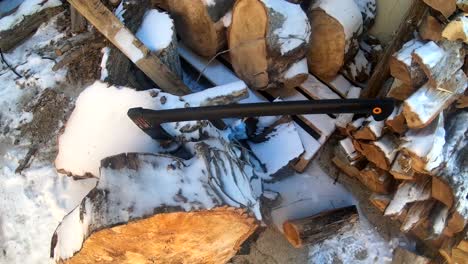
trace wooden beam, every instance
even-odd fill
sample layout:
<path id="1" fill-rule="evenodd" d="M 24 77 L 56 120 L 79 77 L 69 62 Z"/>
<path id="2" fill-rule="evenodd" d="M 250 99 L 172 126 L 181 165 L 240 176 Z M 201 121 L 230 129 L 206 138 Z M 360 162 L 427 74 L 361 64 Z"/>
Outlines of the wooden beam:
<path id="1" fill-rule="evenodd" d="M 100 0 L 68 0 L 69 3 L 79 12 L 119 49 L 140 69 L 164 91 L 170 93 L 177 95 L 183 95 L 191 93 L 190 89 L 173 73 L 146 47 L 128 30 Z"/>

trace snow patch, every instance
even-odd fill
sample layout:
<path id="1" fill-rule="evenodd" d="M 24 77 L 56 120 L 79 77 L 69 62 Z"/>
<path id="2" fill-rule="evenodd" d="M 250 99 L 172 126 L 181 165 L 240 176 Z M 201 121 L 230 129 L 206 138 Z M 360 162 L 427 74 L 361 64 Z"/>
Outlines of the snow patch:
<path id="1" fill-rule="evenodd" d="M 46 0 L 44 3 L 44 0 L 24 0 L 21 4 L 16 11 L 12 14 L 8 16 L 4 17 L 0 19 L 0 31 L 4 31 L 12 28 L 23 21 L 25 17 L 36 13 L 48 8 L 56 7 L 62 5 L 62 2 L 59 0 Z"/>
<path id="2" fill-rule="evenodd" d="M 173 21 L 167 13 L 153 9 L 146 12 L 141 25 L 136 34 L 137 38 L 142 42 L 152 51 L 157 52 L 166 48 L 170 45 L 173 39 L 174 31 L 174 26 Z"/>
<path id="3" fill-rule="evenodd" d="M 108 61 L 111 49 L 108 47 L 104 47 L 101 51 L 101 52 L 103 55 L 100 66 L 101 68 L 101 75 L 100 79 L 101 81 L 105 81 L 105 80 L 108 76 L 107 61 Z"/>
<path id="4" fill-rule="evenodd" d="M 423 64 L 428 66 L 428 68 L 433 68 L 444 58 L 445 54 L 444 50 L 438 46 L 435 42 L 431 41 L 424 45 L 414 51 L 414 54 L 421 58 Z"/>
<path id="5" fill-rule="evenodd" d="M 224 27 L 228 28 L 231 25 L 232 21 L 232 10 L 231 10 L 228 12 L 221 18 L 223 23 Z"/>

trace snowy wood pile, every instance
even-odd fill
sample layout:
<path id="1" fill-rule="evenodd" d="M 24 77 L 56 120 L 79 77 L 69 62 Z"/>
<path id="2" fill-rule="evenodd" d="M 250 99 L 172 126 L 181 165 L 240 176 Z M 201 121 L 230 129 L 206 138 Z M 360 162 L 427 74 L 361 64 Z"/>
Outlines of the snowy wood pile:
<path id="1" fill-rule="evenodd" d="M 444 252 L 443 256 L 451 263 L 454 255 L 450 251 L 459 242 L 468 221 L 468 199 L 467 192 L 468 180 L 467 135 L 468 131 L 466 106 L 463 102 L 468 84 L 466 59 L 467 25 L 466 14 L 456 8 L 456 1 L 425 1 L 432 9 L 419 23 L 419 34 L 401 46 L 388 61 L 392 83 L 385 95 L 398 100 L 398 106 L 390 117 L 385 121 L 377 122 L 370 118 L 361 117 L 349 122 L 343 132 L 346 138 L 341 140 L 337 148 L 334 163 L 348 175 L 360 181 L 371 193 L 369 199 L 384 215 L 390 217 L 401 224 L 401 231 L 410 232 L 432 247 Z M 439 20 L 441 14 L 449 19 L 445 21 Z"/>

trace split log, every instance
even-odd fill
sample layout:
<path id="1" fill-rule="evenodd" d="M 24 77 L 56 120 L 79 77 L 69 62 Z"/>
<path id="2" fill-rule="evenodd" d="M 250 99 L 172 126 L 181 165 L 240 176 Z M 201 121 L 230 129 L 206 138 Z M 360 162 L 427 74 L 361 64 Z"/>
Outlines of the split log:
<path id="1" fill-rule="evenodd" d="M 226 35 L 224 21 L 223 17 L 231 10 L 234 4 L 235 0 L 218 0 L 214 1 L 192 0 L 167 0 L 169 10 L 175 21 L 176 29 L 183 42 L 199 55 L 207 57 L 213 57 L 226 43 Z"/>
<path id="2" fill-rule="evenodd" d="M 352 134 L 360 128 L 365 121 L 367 119 L 363 117 L 361 118 L 359 118 L 353 121 L 348 122 L 346 125 L 346 133 L 343 133 L 348 135 L 351 137 L 352 137 Z"/>
<path id="3" fill-rule="evenodd" d="M 457 6 L 456 5 L 456 1 L 458 0 L 423 0 L 425 3 L 437 11 L 438 11 L 447 18 L 451 16 L 456 10 Z"/>
<path id="4" fill-rule="evenodd" d="M 435 88 L 441 87 L 450 80 L 453 76 L 464 64 L 465 53 L 463 49 L 463 44 L 459 42 L 445 41 L 440 42 L 440 46 L 431 41 L 413 52 L 413 59 L 420 67 L 428 78 L 431 85 Z"/>
<path id="5" fill-rule="evenodd" d="M 362 170 L 361 170 L 358 178 L 361 182 L 364 185 L 370 190 L 375 193 L 382 194 L 389 194 L 393 192 L 394 182 L 393 178 L 387 172 L 376 167 L 370 163 Z"/>
<path id="6" fill-rule="evenodd" d="M 417 255 L 414 253 L 400 247 L 399 247 L 395 249 L 392 261 L 392 264 L 427 264 L 431 263 L 431 260 L 425 257 Z"/>
<path id="7" fill-rule="evenodd" d="M 213 138 L 209 143 L 201 142 L 194 145 L 195 156 L 187 161 L 168 155 L 158 154 L 139 154 L 131 153 L 114 156 L 102 160 L 98 184 L 82 201 L 79 206 L 66 216 L 57 228 L 52 239 L 51 257 L 58 261 L 70 258 L 81 249 L 85 240 L 95 232 L 120 224 L 129 222 L 131 226 L 140 227 L 138 220 L 156 215 L 156 220 L 148 219 L 150 226 L 165 225 L 158 221 L 158 213 L 191 211 L 217 208 L 225 205 L 246 208 L 260 219 L 259 195 L 255 190 L 261 190 L 261 183 L 249 161 L 248 153 L 230 144 L 222 139 Z M 241 242 L 251 234 L 256 226 L 254 220 L 248 217 L 234 217 L 223 229 L 230 229 L 238 224 L 243 227 L 232 233 L 227 236 L 221 235 L 218 239 L 230 241 L 227 245 L 223 243 L 223 250 L 228 250 L 230 256 L 235 253 L 233 249 L 239 244 L 230 244 Z M 196 244 L 204 244 L 206 232 L 199 232 L 190 224 L 179 230 L 183 222 L 169 222 L 176 231 L 187 232 L 187 236 L 202 237 L 192 242 Z M 197 253 L 187 249 L 187 244 L 176 245 L 175 256 L 186 253 L 190 255 Z M 153 253 L 164 259 L 170 259 L 172 254 L 159 250 Z M 211 250 L 203 247 L 209 253 L 218 256 L 219 250 L 215 247 Z M 172 246 L 155 236 L 162 247 Z M 218 230 L 208 237 L 212 238 L 220 235 Z M 196 217 L 197 213 L 185 215 L 189 218 Z M 210 223 L 205 223 L 208 235 Z M 139 232 L 135 239 L 142 240 Z M 141 228 L 147 233 L 146 224 Z M 208 245 L 215 242 L 207 240 Z M 247 153 L 246 160 L 242 158 Z M 121 241 L 127 241 L 124 236 Z M 73 240 L 69 235 L 73 233 Z M 143 243 L 149 242 L 145 238 Z M 80 260 L 80 255 L 75 256 Z"/>
<path id="8" fill-rule="evenodd" d="M 426 126 L 439 115 L 440 111 L 441 112 L 451 104 L 463 94 L 467 87 L 468 79 L 462 70 L 458 70 L 448 82 L 436 89 L 432 88 L 428 83 L 419 89 L 404 102 L 403 115 L 404 113 L 408 126 L 411 128 L 421 128 Z"/>
<path id="9" fill-rule="evenodd" d="M 395 133 L 402 135 L 407 131 L 408 127 L 407 127 L 405 118 L 403 114 L 403 108 L 404 107 L 400 106 L 395 108 L 392 114 L 385 120 L 385 124 L 386 128 Z"/>
<path id="10" fill-rule="evenodd" d="M 288 80 L 294 80 L 295 84 L 304 82 L 307 78 L 308 72 L 304 59 L 307 51 L 311 31 L 309 22 L 306 15 L 299 5 L 293 4 L 283 0 L 272 1 L 266 0 L 240 0 L 235 3 L 232 12 L 232 22 L 228 34 L 228 41 L 232 65 L 238 76 L 254 89 L 263 89 L 286 86 Z"/>
<path id="11" fill-rule="evenodd" d="M 283 225 L 284 234 L 287 239 L 294 247 L 299 248 L 303 247 L 305 245 L 318 243 L 332 236 L 338 235 L 348 230 L 357 222 L 359 217 L 356 206 L 350 206 L 343 208 L 335 209 L 330 211 L 326 211 L 316 215 L 301 219 L 286 221 Z"/>
<path id="12" fill-rule="evenodd" d="M 455 234 L 463 231 L 466 225 L 467 221 L 467 219 L 466 219 L 456 211 L 453 211 L 449 218 L 448 217 L 447 225 L 447 229 L 451 232 L 449 233 Z"/>
<path id="13" fill-rule="evenodd" d="M 413 182 L 408 181 L 401 183 L 392 200 L 386 209 L 384 215 L 388 216 L 393 215 L 400 215 L 406 204 L 418 201 L 424 201 L 430 199 L 431 195 L 431 184 L 430 179 L 424 179 L 419 181 Z"/>
<path id="14" fill-rule="evenodd" d="M 344 155 L 348 161 L 352 162 L 357 160 L 362 159 L 362 155 L 358 152 L 356 150 L 353 145 L 351 138 L 348 137 L 344 139 L 339 141 L 339 145 L 338 146 L 340 152 L 344 153 Z"/>
<path id="15" fill-rule="evenodd" d="M 381 212 L 383 213 L 388 205 L 391 201 L 391 196 L 389 195 L 376 194 L 372 194 L 369 199 L 372 204 Z"/>
<path id="16" fill-rule="evenodd" d="M 464 12 L 468 12 L 468 1 L 466 0 L 457 0 L 457 7 L 463 11 Z"/>
<path id="17" fill-rule="evenodd" d="M 468 188 L 465 188 L 468 184 L 466 175 L 468 175 L 468 139 L 466 135 L 468 132 L 468 123 L 465 121 L 468 120 L 468 112 L 461 110 L 450 117 L 448 119 L 446 127 L 446 143 L 443 148 L 442 152 L 443 160 L 442 164 L 431 173 L 438 176 L 442 179 L 449 185 L 453 192 L 454 200 L 454 210 L 467 220 L 468 218 Z"/>
<path id="18" fill-rule="evenodd" d="M 396 78 L 395 78 L 387 94 L 387 97 L 391 97 L 398 100 L 403 101 L 407 99 L 415 90 L 416 92 L 417 87 L 415 87 L 409 84 L 407 84 Z"/>
<path id="19" fill-rule="evenodd" d="M 371 142 L 358 142 L 359 146 L 357 149 L 361 149 L 362 153 L 367 159 L 373 163 L 379 168 L 388 171 L 397 153 L 396 148 L 397 150 L 397 145 L 393 136 L 387 134 L 377 141 Z"/>
<path id="20" fill-rule="evenodd" d="M 444 119 L 442 114 L 428 126 L 419 130 L 409 130 L 401 141 L 405 142 L 400 145 L 400 151 L 411 159 L 411 168 L 416 171 L 422 173 L 429 173 L 441 164 L 443 160 L 442 151 L 445 141 Z"/>
<path id="21" fill-rule="evenodd" d="M 450 187 L 444 180 L 440 179 L 437 177 L 433 177 L 432 180 L 432 197 L 446 205 L 449 209 L 453 206 L 454 200 L 451 188 Z"/>
<path id="22" fill-rule="evenodd" d="M 370 140 L 374 141 L 378 139 L 382 136 L 383 132 L 384 125 L 384 121 L 375 121 L 373 117 L 371 116 L 365 120 L 363 123 L 361 127 L 357 131 L 353 132 L 353 138 L 357 140 Z"/>
<path id="23" fill-rule="evenodd" d="M 73 7 L 77 9 L 80 13 L 116 46 L 152 80 L 162 89 L 168 92 L 179 95 L 190 93 L 190 89 L 184 85 L 182 81 L 156 56 L 135 37 L 99 0 L 68 0 Z"/>
<path id="24" fill-rule="evenodd" d="M 404 232 L 408 232 L 427 218 L 433 207 L 436 201 L 432 200 L 428 200 L 426 201 L 422 201 L 413 203 L 409 208 L 408 212 L 406 215 L 405 219 L 402 224 L 400 229 Z"/>
<path id="25" fill-rule="evenodd" d="M 468 25 L 468 14 L 464 13 L 466 14 L 461 14 L 451 21 L 444 29 L 442 33 L 442 37 L 451 41 L 461 40 L 462 41 L 468 44 L 468 32 L 466 32 L 466 29 Z"/>
<path id="26" fill-rule="evenodd" d="M 319 77 L 326 80 L 330 80 L 336 76 L 346 61 L 354 56 L 358 48 L 357 37 L 362 33 L 363 25 L 363 18 L 360 9 L 353 0 L 338 1 L 336 0 L 320 0 L 311 5 L 308 14 L 311 22 L 312 30 L 311 43 L 307 57 L 310 71 Z"/>
<path id="27" fill-rule="evenodd" d="M 412 169 L 411 164 L 411 157 L 409 157 L 400 152 L 399 152 L 395 159 L 389 172 L 392 174 L 395 179 L 402 180 L 415 180 L 415 171 Z"/>
<path id="28" fill-rule="evenodd" d="M 430 227 L 430 233 L 436 237 L 439 237 L 442 233 L 446 226 L 449 213 L 449 208 L 445 205 L 443 203 L 437 202 L 429 217 Z"/>
<path id="29" fill-rule="evenodd" d="M 452 258 L 454 262 L 454 263 L 467 264 L 468 262 L 468 252 L 466 252 L 457 248 L 456 248 L 452 250 Z"/>
<path id="30" fill-rule="evenodd" d="M 418 29 L 420 37 L 424 40 L 427 40 L 438 41 L 442 39 L 442 33 L 443 27 L 439 20 L 434 17 L 430 15 L 429 15 L 424 18 L 424 19 L 419 26 L 419 29 Z"/>
<path id="31" fill-rule="evenodd" d="M 333 164 L 341 170 L 342 172 L 351 177 L 358 178 L 359 176 L 360 171 L 348 161 L 344 159 L 339 156 L 335 156 L 332 160 Z"/>
<path id="32" fill-rule="evenodd" d="M 0 19 L 2 22 L 0 28 L 0 49 L 4 52 L 8 52 L 33 34 L 41 25 L 43 23 L 50 20 L 50 19 L 64 10 L 59 1 L 44 1 L 46 2 L 41 4 L 37 3 L 33 8 L 19 8 L 11 14 Z M 26 11 L 33 10 L 36 11 L 32 13 L 24 12 L 25 9 Z"/>
<path id="33" fill-rule="evenodd" d="M 355 56 L 355 57 L 345 64 L 342 70 L 343 74 L 348 77 L 348 78 L 354 82 L 359 83 L 365 83 L 369 78 L 371 73 L 372 67 L 371 63 L 369 62 L 364 53 L 360 48 Z"/>
<path id="34" fill-rule="evenodd" d="M 390 59 L 390 67 L 391 75 L 397 79 L 401 80 L 404 83 L 414 88 L 420 87 L 422 85 L 426 82 L 426 77 L 423 71 L 417 63 L 413 61 L 412 56 L 413 51 L 423 46 L 424 44 L 417 40 L 411 40 L 403 45 L 402 49 L 393 55 Z"/>

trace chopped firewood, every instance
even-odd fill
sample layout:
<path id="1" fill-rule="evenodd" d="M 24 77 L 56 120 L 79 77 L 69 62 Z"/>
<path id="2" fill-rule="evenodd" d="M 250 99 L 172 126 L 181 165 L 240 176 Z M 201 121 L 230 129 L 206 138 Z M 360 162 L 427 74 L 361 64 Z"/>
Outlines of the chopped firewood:
<path id="1" fill-rule="evenodd" d="M 437 11 L 438 11 L 448 18 L 449 17 L 456 11 L 457 6 L 456 5 L 456 1 L 458 0 L 423 0 L 425 3 Z"/>
<path id="2" fill-rule="evenodd" d="M 347 127 L 351 122 L 353 118 L 354 114 L 340 114 L 336 120 L 335 123 L 336 127 L 344 134 L 348 134 L 349 135 L 351 134 Z M 361 93 L 362 89 L 357 87 L 351 87 L 348 92 L 346 96 L 347 99 L 355 99 L 359 98 Z M 358 128 L 357 126 L 356 129 Z"/>
<path id="3" fill-rule="evenodd" d="M 435 236 L 437 237 L 441 235 L 443 231 L 447 224 L 447 221 L 449 213 L 449 208 L 445 205 L 443 203 L 437 202 L 429 217 L 429 220 L 431 224 L 430 228 L 430 232 Z"/>
<path id="4" fill-rule="evenodd" d="M 359 152 L 361 148 L 362 153 L 368 160 L 372 162 L 378 167 L 384 170 L 388 171 L 397 153 L 396 148 L 397 150 L 397 145 L 393 136 L 387 134 L 378 140 L 373 142 L 358 142 L 359 147 L 357 149 Z"/>
<path id="5" fill-rule="evenodd" d="M 468 253 L 468 240 L 463 240 L 457 245 L 456 249 L 457 248 L 463 251 Z"/>
<path id="6" fill-rule="evenodd" d="M 348 134 L 346 135 L 352 136 L 352 134 L 360 128 L 365 121 L 367 119 L 363 117 L 361 118 L 359 118 L 351 122 L 346 123 L 345 132 L 347 132 L 342 134 Z"/>
<path id="7" fill-rule="evenodd" d="M 452 191 L 450 187 L 445 181 L 434 176 L 432 179 L 432 197 L 437 200 L 443 203 L 448 207 L 450 208 L 452 207 L 454 202 L 453 200 L 453 196 Z"/>
<path id="8" fill-rule="evenodd" d="M 351 138 L 348 137 L 344 139 L 339 141 L 339 145 L 338 146 L 345 155 L 348 160 L 351 161 L 355 161 L 363 157 L 362 156 L 359 152 L 356 151 L 352 142 Z"/>
<path id="9" fill-rule="evenodd" d="M 430 173 L 432 170 L 440 165 L 443 159 L 442 153 L 442 149 L 445 143 L 445 138 L 444 119 L 442 114 L 429 125 L 422 129 L 416 130 L 409 130 L 401 141 L 405 142 L 400 145 L 400 151 L 411 159 L 411 168 L 416 171 L 422 173 Z"/>
<path id="10" fill-rule="evenodd" d="M 370 190 L 375 193 L 382 194 L 389 194 L 393 192 L 394 180 L 389 173 L 383 170 L 376 167 L 370 163 L 362 170 L 361 170 L 358 178 L 361 182 L 364 185 Z"/>
<path id="11" fill-rule="evenodd" d="M 314 2 L 310 7 L 308 14 L 310 18 L 312 28 L 311 45 L 307 57 L 310 70 L 312 73 L 323 79 L 330 80 L 334 78 L 345 63 L 345 61 L 352 58 L 356 52 L 358 47 L 357 37 L 362 33 L 363 19 L 359 6 L 352 0 L 336 1 L 338 0 L 322 0 Z"/>
<path id="12" fill-rule="evenodd" d="M 376 37 L 369 35 L 364 35 L 362 40 L 360 41 L 359 46 L 362 51 L 363 51 L 365 56 L 370 63 L 372 69 L 377 65 L 379 61 L 383 54 L 384 50 L 381 43 Z"/>
<path id="13" fill-rule="evenodd" d="M 238 76 L 248 84 L 251 89 L 263 89 L 285 85 L 287 81 L 292 79 L 295 84 L 303 82 L 308 78 L 307 64 L 304 59 L 307 51 L 311 29 L 307 16 L 300 6 L 283 0 L 272 1 L 268 0 L 240 0 L 235 3 L 232 12 L 232 22 L 228 31 L 228 40 L 231 63 Z M 300 77 L 298 82 L 296 77 Z"/>
<path id="14" fill-rule="evenodd" d="M 357 140 L 370 140 L 374 141 L 378 139 L 382 136 L 383 132 L 384 125 L 384 121 L 375 121 L 373 117 L 371 115 L 370 117 L 366 119 L 362 125 L 363 126 L 353 133 L 353 138 Z"/>
<path id="15" fill-rule="evenodd" d="M 411 167 L 411 157 L 405 155 L 401 152 L 399 152 L 395 159 L 389 172 L 392 174 L 395 179 L 404 180 L 415 180 L 415 172 Z"/>
<path id="16" fill-rule="evenodd" d="M 364 52 L 363 52 L 360 48 L 354 58 L 347 62 L 342 69 L 343 74 L 349 78 L 351 80 L 358 83 L 362 83 L 366 82 L 369 78 L 371 73 L 372 66 L 371 64 L 366 57 Z"/>
<path id="17" fill-rule="evenodd" d="M 386 209 L 384 214 L 387 216 L 392 215 L 399 215 L 407 204 L 412 202 L 428 200 L 431 196 L 431 184 L 430 179 L 423 179 L 423 180 L 412 182 L 407 181 L 400 184 L 392 200 Z"/>
<path id="18" fill-rule="evenodd" d="M 455 243 L 453 239 L 446 239 L 442 244 L 438 251 L 439 251 L 439 253 L 444 259 L 448 264 L 454 264 L 454 262 L 452 256 L 452 248 L 453 248 Z"/>
<path id="19" fill-rule="evenodd" d="M 283 225 L 284 234 L 288 241 L 296 248 L 300 248 L 307 244 L 318 243 L 332 236 L 337 235 L 346 231 L 350 228 L 357 222 L 359 217 L 356 206 L 348 206 L 350 207 L 341 208 L 323 212 L 316 215 L 301 219 L 285 221 Z"/>
<path id="20" fill-rule="evenodd" d="M 464 230 L 465 226 L 466 226 L 467 220 L 456 211 L 453 211 L 449 217 L 447 223 L 447 229 L 451 232 L 449 233 L 455 234 L 460 232 Z"/>
<path id="21" fill-rule="evenodd" d="M 391 97 L 398 100 L 403 101 L 407 99 L 417 88 L 409 84 L 407 84 L 396 78 L 395 78 L 387 94 L 387 97 Z"/>
<path id="22" fill-rule="evenodd" d="M 423 70 L 420 67 L 412 58 L 412 52 L 424 45 L 421 41 L 415 40 L 411 40 L 403 45 L 400 51 L 394 54 L 390 59 L 390 67 L 391 75 L 397 79 L 401 80 L 404 83 L 414 88 L 420 87 L 422 85 L 426 82 L 426 77 Z"/>
<path id="23" fill-rule="evenodd" d="M 227 13 L 233 8 L 234 0 L 213 1 L 209 2 L 200 0 L 168 0 L 167 3 L 170 12 L 175 21 L 176 29 L 183 42 L 198 54 L 207 57 L 212 57 L 225 45 L 226 41 L 225 22 L 227 27 L 230 14 Z"/>
<path id="24" fill-rule="evenodd" d="M 416 202 L 411 204 L 403 222 L 401 227 L 401 231 L 405 232 L 409 232 L 410 230 L 428 217 L 430 212 L 436 202 L 433 200 L 428 200 L 426 201 L 422 201 Z"/>
<path id="25" fill-rule="evenodd" d="M 443 160 L 442 164 L 431 173 L 436 175 L 445 181 L 451 189 L 454 197 L 454 204 L 453 209 L 459 213 L 464 218 L 468 219 L 468 187 L 468 178 L 465 176 L 468 175 L 468 160 L 467 156 L 468 140 L 466 136 L 468 132 L 468 112 L 459 109 L 455 114 L 448 116 L 446 128 L 446 143 L 444 144 L 442 152 Z"/>
<path id="26" fill-rule="evenodd" d="M 408 126 L 411 128 L 421 128 L 428 125 L 446 108 L 463 94 L 467 87 L 468 79 L 461 69 L 448 81 L 448 82 L 441 87 L 434 88 L 428 83 L 419 89 L 404 102 L 403 115 L 404 113 Z"/>
<path id="27" fill-rule="evenodd" d="M 400 135 L 404 134 L 407 130 L 408 128 L 406 124 L 406 120 L 403 114 L 403 108 L 404 107 L 400 106 L 395 108 L 393 112 L 385 121 L 385 126 L 391 131 Z"/>
<path id="28" fill-rule="evenodd" d="M 451 21 L 444 29 L 442 33 L 442 37 L 452 41 L 460 40 L 466 43 L 468 43 L 468 33 L 466 29 L 468 25 L 468 14 L 464 13 L 466 14 L 461 14 Z"/>
<path id="29" fill-rule="evenodd" d="M 395 249 L 392 261 L 392 264 L 427 264 L 431 263 L 431 260 L 425 257 L 417 255 L 414 253 L 400 247 L 399 247 Z"/>
<path id="30" fill-rule="evenodd" d="M 372 194 L 369 199 L 372 204 L 380 211 L 383 213 L 388 205 L 391 201 L 391 196 L 389 195 L 376 194 Z"/>
<path id="31" fill-rule="evenodd" d="M 466 0 L 457 0 L 457 7 L 463 11 L 464 12 L 468 12 L 468 1 Z"/>
<path id="32" fill-rule="evenodd" d="M 343 172 L 349 176 L 352 177 L 358 178 L 360 173 L 361 172 L 348 161 L 341 158 L 337 156 L 335 156 L 332 160 L 332 161 L 336 167 L 337 167 Z"/>
<path id="33" fill-rule="evenodd" d="M 418 64 L 425 73 L 429 80 L 429 83 L 435 88 L 443 87 L 463 65 L 465 55 L 463 49 L 463 44 L 459 42 L 447 41 L 442 41 L 438 46 L 435 42 L 431 41 L 413 52 L 413 60 L 418 63 Z"/>
<path id="34" fill-rule="evenodd" d="M 461 95 L 461 98 L 457 100 L 456 104 L 456 108 L 462 109 L 464 108 L 468 108 L 468 97 L 467 95 L 463 95 L 462 97 Z"/>
<path id="35" fill-rule="evenodd" d="M 430 15 L 428 15 L 422 22 L 419 27 L 419 33 L 422 39 L 425 40 L 439 41 L 442 37 L 442 33 L 443 27 L 441 23 L 434 17 Z"/>
<path id="36" fill-rule="evenodd" d="M 461 264 L 467 264 L 468 262 L 468 252 L 466 252 L 457 248 L 456 248 L 452 250 L 452 258 L 454 262 L 454 263 Z"/>

